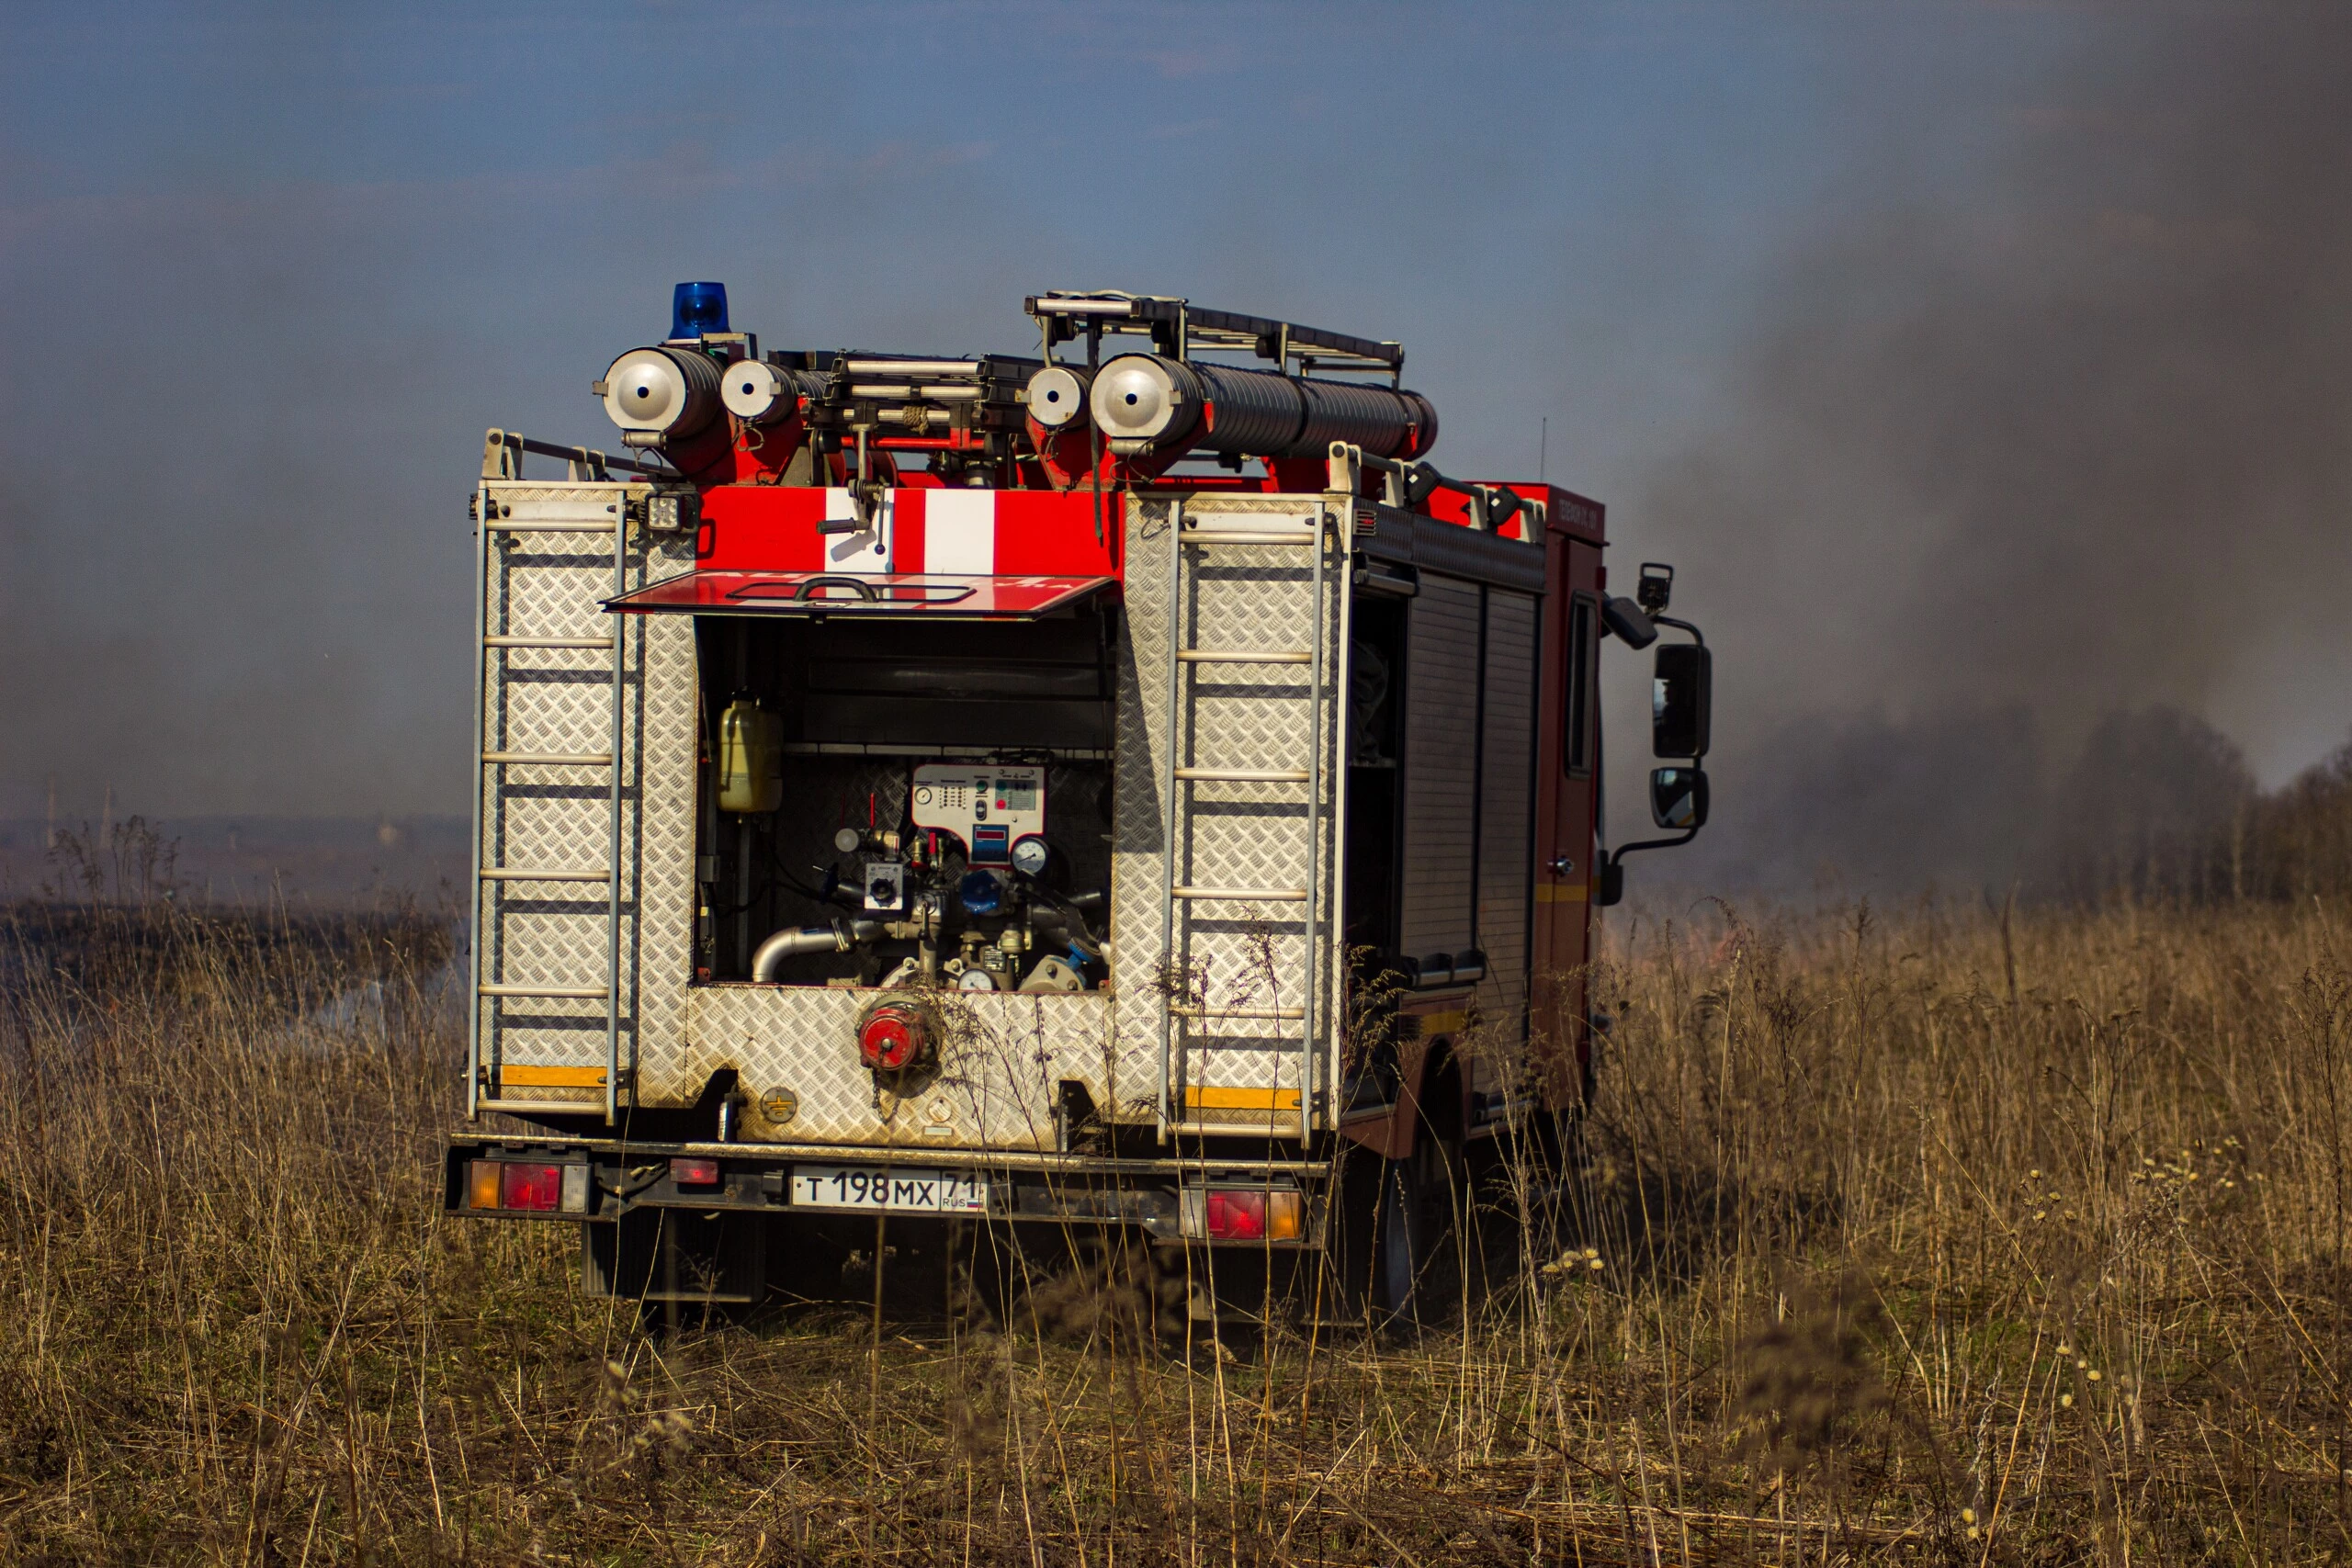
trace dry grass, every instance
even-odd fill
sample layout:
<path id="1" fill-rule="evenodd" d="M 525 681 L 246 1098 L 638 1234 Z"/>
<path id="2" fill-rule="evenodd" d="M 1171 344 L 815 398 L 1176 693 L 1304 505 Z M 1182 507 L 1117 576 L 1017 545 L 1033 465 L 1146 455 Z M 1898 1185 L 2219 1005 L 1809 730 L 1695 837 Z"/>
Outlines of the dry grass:
<path id="1" fill-rule="evenodd" d="M 869 1323 L 846 1308 L 656 1338 L 572 1288 L 569 1227 L 445 1221 L 435 1211 L 435 1151 L 454 1099 L 456 1041 L 426 986 L 447 947 L 433 923 L 398 918 L 296 929 L 165 913 L 24 917 L 0 956 L 0 1540 L 10 1561 L 1140 1563 L 2296 1562 L 2352 1556 L 2345 1484 L 2347 942 L 2330 910 L 2311 904 L 2190 911 L 1843 913 L 1758 930 L 1703 908 L 1699 930 L 1632 928 L 1598 981 L 1617 1019 L 1564 1255 L 1497 1294 L 1468 1332 L 1386 1346 L 1357 1335 L 1274 1336 L 1259 1354 L 1175 1357 L 1031 1332 L 891 1325 L 872 1382 Z"/>

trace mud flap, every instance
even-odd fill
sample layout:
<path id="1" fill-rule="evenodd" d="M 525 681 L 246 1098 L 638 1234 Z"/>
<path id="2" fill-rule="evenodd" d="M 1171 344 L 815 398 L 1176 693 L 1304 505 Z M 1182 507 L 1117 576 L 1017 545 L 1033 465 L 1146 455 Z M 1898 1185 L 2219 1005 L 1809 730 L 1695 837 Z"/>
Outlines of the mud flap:
<path id="1" fill-rule="evenodd" d="M 584 1224 L 582 1257 L 582 1286 L 583 1293 L 684 1306 L 746 1306 L 757 1303 L 765 1294 L 765 1216 L 741 1213 L 708 1213 L 673 1208 L 639 1208 L 624 1213 L 616 1222 Z"/>

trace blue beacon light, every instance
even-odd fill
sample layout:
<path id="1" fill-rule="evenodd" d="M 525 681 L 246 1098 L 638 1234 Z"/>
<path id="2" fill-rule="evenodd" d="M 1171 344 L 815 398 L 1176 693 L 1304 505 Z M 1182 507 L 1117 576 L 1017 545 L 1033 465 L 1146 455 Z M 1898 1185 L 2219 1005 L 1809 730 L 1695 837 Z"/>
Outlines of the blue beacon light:
<path id="1" fill-rule="evenodd" d="M 673 289 L 673 320 L 670 341 L 695 340 L 707 333 L 727 333 L 729 329 L 725 284 L 714 281 L 679 282 Z"/>

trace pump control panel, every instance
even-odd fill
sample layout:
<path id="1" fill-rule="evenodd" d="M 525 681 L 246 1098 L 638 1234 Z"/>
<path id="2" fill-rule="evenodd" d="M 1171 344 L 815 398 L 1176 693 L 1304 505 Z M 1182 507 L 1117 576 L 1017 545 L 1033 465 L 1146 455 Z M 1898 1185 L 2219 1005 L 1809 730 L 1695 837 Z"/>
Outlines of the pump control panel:
<path id="1" fill-rule="evenodd" d="M 1001 764 L 923 764 L 914 768 L 910 813 L 915 828 L 954 834 L 964 845 L 971 865 L 1003 865 L 1012 863 L 1013 845 L 1027 836 L 1042 834 L 1045 822 L 1045 768 L 1035 765 Z"/>

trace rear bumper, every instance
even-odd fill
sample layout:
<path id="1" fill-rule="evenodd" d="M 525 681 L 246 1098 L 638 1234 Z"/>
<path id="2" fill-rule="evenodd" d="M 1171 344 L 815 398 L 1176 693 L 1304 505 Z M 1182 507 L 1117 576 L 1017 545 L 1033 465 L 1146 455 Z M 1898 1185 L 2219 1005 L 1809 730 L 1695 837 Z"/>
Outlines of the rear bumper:
<path id="1" fill-rule="evenodd" d="M 967 1150 L 916 1151 L 851 1146 L 631 1142 L 587 1137 L 529 1135 L 454 1137 L 444 1153 L 444 1211 L 461 1217 L 616 1224 L 626 1213 L 678 1209 L 704 1215 L 826 1216 L 885 1212 L 919 1217 L 1136 1227 L 1159 1241 L 1295 1250 L 1319 1247 L 1321 1201 L 1332 1168 L 1316 1160 L 1125 1159 Z M 807 1182 L 797 1199 L 793 1170 L 807 1167 L 883 1168 L 905 1183 L 938 1176 L 977 1179 L 986 1198 L 970 1208 L 926 1211 L 806 1201 Z M 1232 1240 L 1204 1235 L 1203 1195 L 1211 1188 L 1299 1191 L 1307 1220 L 1297 1238 Z M 475 1176 L 480 1161 L 559 1167 L 569 1179 L 549 1185 L 564 1198 L 560 1207 L 520 1208 L 479 1203 Z M 687 1174 L 716 1179 L 681 1180 L 675 1162 L 705 1162 L 708 1168 Z"/>

